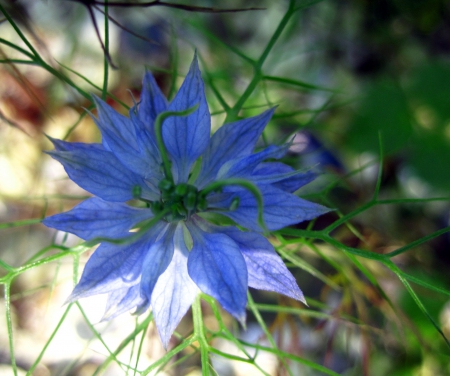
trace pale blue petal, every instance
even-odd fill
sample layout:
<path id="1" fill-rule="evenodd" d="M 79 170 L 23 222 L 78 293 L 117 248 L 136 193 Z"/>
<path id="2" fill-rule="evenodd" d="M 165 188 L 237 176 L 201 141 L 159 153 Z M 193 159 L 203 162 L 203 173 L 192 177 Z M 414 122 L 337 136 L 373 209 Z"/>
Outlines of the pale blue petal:
<path id="1" fill-rule="evenodd" d="M 283 261 L 275 251 L 271 243 L 263 236 L 254 232 L 247 232 L 241 231 L 235 227 L 227 226 L 216 226 L 196 216 L 192 219 L 196 225 L 205 231 L 212 233 L 222 233 L 230 237 L 238 246 L 246 262 L 248 273 L 248 286 L 258 289 L 277 292 L 298 300 L 305 302 L 303 294 L 299 288 L 293 276 L 286 267 Z"/>
<path id="2" fill-rule="evenodd" d="M 170 338 L 172 334 L 200 291 L 199 290 L 188 274 L 187 263 L 189 252 L 185 244 L 183 237 L 183 230 L 180 224 L 176 230 L 174 237 L 174 254 L 171 262 L 165 271 L 159 278 L 152 293 L 151 302 L 156 326 L 160 335 L 163 346 L 167 349 Z"/>
<path id="3" fill-rule="evenodd" d="M 92 149 L 76 149 L 68 151 L 51 151 L 47 153 L 62 164 L 70 178 L 81 187 L 107 201 L 123 202 L 133 198 L 133 192 L 138 186 L 141 191 L 141 197 L 151 199 L 157 198 L 156 193 L 149 188 L 141 177 L 128 169 L 116 158 L 114 154 L 108 151 Z"/>
<path id="4" fill-rule="evenodd" d="M 140 294 L 140 288 L 139 283 L 130 287 L 125 287 L 121 289 L 115 290 L 109 293 L 106 306 L 104 315 L 102 320 L 110 320 L 125 312 L 129 312 L 142 303 L 143 299 Z"/>
<path id="5" fill-rule="evenodd" d="M 294 277 L 287 268 L 282 260 L 275 251 L 273 247 L 267 239 L 261 235 L 254 232 L 244 232 L 232 227 L 218 229 L 234 240 L 239 247 L 246 262 L 248 273 L 248 285 L 252 288 L 276 292 L 306 303 L 303 294 L 299 288 Z"/>
<path id="6" fill-rule="evenodd" d="M 181 117 L 175 116 L 168 118 L 164 123 L 162 127 L 162 131 L 164 142 L 171 157 L 173 164 L 174 178 L 176 182 L 187 182 L 192 164 L 205 150 L 208 145 L 210 137 L 210 115 L 205 96 L 204 89 L 204 84 L 198 66 L 197 59 L 195 56 L 189 71 L 178 93 L 168 107 L 168 111 L 183 111 L 189 109 L 195 105 L 199 106 L 197 110 L 188 116 Z"/>
<path id="7" fill-rule="evenodd" d="M 154 122 L 157 116 L 162 112 L 167 111 L 167 101 L 155 81 L 154 77 L 150 72 L 146 72 L 144 76 L 139 108 L 138 114 L 139 118 L 149 132 L 152 138 L 154 138 Z"/>
<path id="8" fill-rule="evenodd" d="M 229 237 L 223 234 L 213 234 L 205 233 L 191 225 L 189 229 L 194 240 L 194 244 L 188 258 L 188 271 L 190 276 L 199 288 L 203 292 L 217 299 L 224 309 L 226 310 L 243 324 L 245 321 L 245 309 L 247 301 L 247 293 L 248 283 L 247 268 L 243 257 L 236 243 Z"/>
<path id="9" fill-rule="evenodd" d="M 263 196 L 264 208 L 263 216 L 266 227 L 270 230 L 277 230 L 290 225 L 314 218 L 331 210 L 318 204 L 307 201 L 287 192 L 269 185 L 262 185 L 257 188 L 259 188 Z M 257 231 L 262 231 L 257 222 L 258 210 L 257 202 L 252 193 L 246 190 L 240 190 L 235 193 L 241 199 L 237 209 L 233 211 L 220 211 L 219 213 L 227 216 L 232 219 L 240 225 L 250 230 Z M 229 197 L 220 202 L 215 202 L 215 207 L 226 209 L 230 207 L 233 197 Z"/>
<path id="10" fill-rule="evenodd" d="M 219 128 L 212 137 L 209 145 L 203 157 L 201 171 L 196 181 L 196 185 L 201 188 L 207 184 L 214 180 L 221 166 L 230 160 L 242 157 L 251 154 L 259 137 L 273 114 L 274 109 L 270 109 L 257 116 L 226 124 Z"/>
<path id="11" fill-rule="evenodd" d="M 245 178 L 250 177 L 255 169 L 260 163 L 266 159 L 271 158 L 277 159 L 282 157 L 286 152 L 289 145 L 278 146 L 272 145 L 262 151 L 257 153 L 231 160 L 227 162 L 222 166 L 218 172 L 217 177 L 218 180 L 230 178 Z"/>
<path id="12" fill-rule="evenodd" d="M 128 231 L 140 222 L 152 218 L 153 215 L 150 209 L 142 209 L 136 208 L 120 203 L 113 203 L 102 200 L 101 198 L 94 197 L 84 201 L 67 212 L 47 217 L 42 221 L 45 226 L 74 234 L 85 240 L 89 240 L 97 237 L 120 238 L 129 235 Z"/>
<path id="13" fill-rule="evenodd" d="M 168 227 L 166 232 L 153 244 L 148 251 L 142 266 L 142 276 L 140 285 L 141 289 L 141 295 L 150 301 L 154 287 L 160 275 L 166 270 L 172 259 L 174 251 L 174 243 L 173 236 L 176 225 L 172 224 L 167 226 Z"/>
<path id="14" fill-rule="evenodd" d="M 109 243 L 102 243 L 95 251 L 88 261 L 85 267 L 81 278 L 68 300 L 70 302 L 77 300 L 81 298 L 99 294 L 109 293 L 115 290 L 133 286 L 140 281 L 143 261 L 148 251 L 154 243 L 160 232 L 164 230 L 167 224 L 160 221 L 138 240 L 132 243 L 120 245 Z"/>
<path id="15" fill-rule="evenodd" d="M 296 171 L 291 167 L 279 162 L 266 162 L 257 166 L 249 180 L 257 184 L 271 184 L 276 187 L 290 193 L 294 192 L 303 186 L 309 183 L 315 179 L 317 175 L 312 171 Z"/>

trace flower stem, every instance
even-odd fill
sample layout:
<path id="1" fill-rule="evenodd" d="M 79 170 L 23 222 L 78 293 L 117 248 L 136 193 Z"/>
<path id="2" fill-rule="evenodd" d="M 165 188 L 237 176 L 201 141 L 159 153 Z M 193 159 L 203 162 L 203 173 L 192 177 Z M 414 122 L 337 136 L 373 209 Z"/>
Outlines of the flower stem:
<path id="1" fill-rule="evenodd" d="M 196 298 L 192 306 L 192 310 L 194 326 L 194 336 L 199 343 L 200 347 L 201 359 L 202 372 L 202 376 L 210 376 L 209 365 L 209 360 L 208 356 L 209 352 L 209 346 L 205 336 L 204 325 L 202 317 L 201 302 L 200 293 Z"/>
<path id="2" fill-rule="evenodd" d="M 197 104 L 183 111 L 168 111 L 160 113 L 157 117 L 155 121 L 155 132 L 157 141 L 157 145 L 160 152 L 163 163 L 164 172 L 167 179 L 174 183 L 174 182 L 171 170 L 171 163 L 169 159 L 166 147 L 163 140 L 162 133 L 162 125 L 165 120 L 170 117 L 175 116 L 181 116 L 179 117 L 187 116 L 194 112 L 198 108 L 198 104 Z"/>
<path id="3" fill-rule="evenodd" d="M 239 112 L 247 100 L 253 92 L 259 83 L 264 77 L 262 67 L 268 56 L 288 23 L 289 20 L 296 11 L 295 4 L 295 0 L 290 0 L 288 9 L 265 48 L 260 57 L 256 62 L 252 62 L 254 70 L 254 75 L 244 92 L 234 106 L 227 112 L 227 116 L 225 120 L 225 123 L 236 120 Z"/>
<path id="4" fill-rule="evenodd" d="M 102 96 L 102 100 L 106 100 L 107 95 L 107 91 L 109 71 L 109 63 L 108 59 L 109 51 L 109 30 L 108 7 L 108 0 L 105 1 L 104 12 L 104 29 L 105 37 L 104 46 L 105 50 L 104 63 L 104 74 L 103 81 Z"/>
<path id="5" fill-rule="evenodd" d="M 9 281 L 8 283 L 4 283 L 4 295 L 6 310 L 6 318 L 8 335 L 9 341 L 10 359 L 13 372 L 14 376 L 18 375 L 16 362 L 14 349 L 13 336 L 13 326 L 11 316 L 11 311 L 10 290 L 11 282 Z"/>

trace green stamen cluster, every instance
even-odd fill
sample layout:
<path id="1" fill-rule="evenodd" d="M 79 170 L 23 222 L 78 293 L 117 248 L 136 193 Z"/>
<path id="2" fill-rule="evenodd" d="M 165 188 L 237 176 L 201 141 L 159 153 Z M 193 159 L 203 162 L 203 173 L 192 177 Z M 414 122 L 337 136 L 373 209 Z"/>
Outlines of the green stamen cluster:
<path id="1" fill-rule="evenodd" d="M 207 203 L 205 195 L 201 194 L 196 187 L 186 183 L 182 183 L 175 185 L 168 179 L 163 179 L 158 185 L 161 195 L 160 201 L 151 202 L 151 208 L 155 216 L 163 211 L 169 212 L 164 218 L 166 221 L 171 222 L 188 219 L 193 214 L 199 211 L 203 211 L 207 209 Z"/>
<path id="2" fill-rule="evenodd" d="M 239 186 L 251 192 L 254 196 L 258 204 L 258 222 L 263 229 L 266 229 L 263 219 L 263 202 L 261 193 L 258 188 L 251 182 L 244 179 L 236 178 L 227 179 L 220 181 L 215 181 L 211 183 L 200 192 L 195 186 L 185 183 L 175 184 L 171 169 L 171 163 L 162 135 L 162 126 L 165 120 L 172 116 L 187 116 L 192 113 L 198 108 L 198 104 L 184 111 L 169 111 L 160 113 L 155 120 L 155 131 L 157 144 L 162 158 L 162 165 L 165 177 L 158 185 L 161 195 L 159 201 L 150 202 L 151 209 L 156 216 L 167 212 L 163 218 L 168 222 L 190 219 L 190 216 L 200 211 L 205 211 L 208 205 L 205 197 L 210 193 L 215 192 L 220 192 L 225 186 Z M 233 211 L 239 207 L 240 203 L 239 197 L 234 197 L 228 210 Z M 138 198 L 140 197 L 141 192 L 139 187 L 133 187 L 133 197 Z"/>

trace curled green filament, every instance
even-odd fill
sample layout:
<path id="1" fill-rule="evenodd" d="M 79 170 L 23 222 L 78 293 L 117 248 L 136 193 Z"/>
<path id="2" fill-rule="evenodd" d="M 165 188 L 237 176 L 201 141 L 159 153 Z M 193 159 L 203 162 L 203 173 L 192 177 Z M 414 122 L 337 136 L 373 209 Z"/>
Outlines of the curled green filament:
<path id="1" fill-rule="evenodd" d="M 259 189 L 256 185 L 245 179 L 235 178 L 231 178 L 213 182 L 207 186 L 200 192 L 200 196 L 199 200 L 204 199 L 210 193 L 216 191 L 220 191 L 224 187 L 233 185 L 242 187 L 252 193 L 256 200 L 258 205 L 258 223 L 265 232 L 269 232 L 264 222 L 263 215 L 263 198 L 261 193 Z M 230 210 L 236 210 L 239 204 L 239 200 L 233 200 L 231 204 Z"/>
<path id="2" fill-rule="evenodd" d="M 155 121 L 155 132 L 157 141 L 157 145 L 160 152 L 163 163 L 164 172 L 166 179 L 173 183 L 174 182 L 171 170 L 171 162 L 169 159 L 167 150 L 163 140 L 162 133 L 162 126 L 164 121 L 168 118 L 173 116 L 177 116 L 182 117 L 187 116 L 196 111 L 199 105 L 195 103 L 195 105 L 186 110 L 182 111 L 168 111 L 160 113 L 157 117 Z"/>

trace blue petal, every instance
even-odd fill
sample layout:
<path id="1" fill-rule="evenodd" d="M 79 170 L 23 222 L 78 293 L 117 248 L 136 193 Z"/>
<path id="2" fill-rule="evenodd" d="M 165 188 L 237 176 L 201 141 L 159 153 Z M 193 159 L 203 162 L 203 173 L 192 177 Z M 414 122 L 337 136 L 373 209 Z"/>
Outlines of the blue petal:
<path id="1" fill-rule="evenodd" d="M 205 150 L 208 145 L 210 137 L 210 115 L 205 96 L 204 89 L 204 84 L 198 66 L 197 59 L 195 56 L 189 71 L 179 91 L 169 106 L 168 111 L 182 111 L 199 104 L 198 110 L 188 116 L 181 117 L 177 116 L 171 117 L 166 120 L 162 127 L 162 132 L 164 141 L 173 163 L 174 178 L 176 182 L 187 182 L 192 164 Z"/>
<path id="2" fill-rule="evenodd" d="M 141 153 L 138 136 L 142 136 L 140 131 L 137 136 L 136 125 L 138 125 L 129 118 L 122 115 L 117 112 L 105 102 L 95 96 L 93 96 L 98 112 L 99 120 L 93 118 L 102 134 L 102 141 L 106 149 L 114 153 L 117 158 L 130 170 L 144 177 L 152 170 L 158 169 L 158 165 L 154 157 L 150 159 L 148 155 Z"/>
<path id="3" fill-rule="evenodd" d="M 287 192 L 281 190 L 270 185 L 262 185 L 257 188 L 259 188 L 263 197 L 264 209 L 263 216 L 266 227 L 270 230 L 277 230 L 290 225 L 314 218 L 331 210 L 318 204 L 307 201 Z M 253 194 L 246 190 L 240 190 L 234 193 L 241 199 L 238 208 L 233 211 L 220 211 L 219 213 L 227 216 L 232 219 L 240 225 L 250 230 L 257 231 L 262 231 L 257 222 L 258 206 Z M 221 202 L 215 202 L 214 206 L 223 209 L 229 208 L 234 198 L 225 196 Z"/>
<path id="4" fill-rule="evenodd" d="M 231 160 L 225 163 L 220 169 L 217 174 L 217 179 L 223 179 L 240 177 L 241 178 L 245 178 L 250 177 L 255 169 L 260 163 L 266 159 L 271 158 L 281 158 L 286 152 L 288 148 L 288 145 L 279 146 L 271 145 L 262 151 L 251 155 Z"/>
<path id="5" fill-rule="evenodd" d="M 150 218 L 153 216 L 150 209 L 139 209 L 120 203 L 114 203 L 108 202 L 96 197 L 84 201 L 67 212 L 47 217 L 42 221 L 45 226 L 74 234 L 85 240 L 92 239 L 98 237 L 120 238 L 128 235 L 128 231 L 140 222 Z"/>
<path id="6" fill-rule="evenodd" d="M 160 167 L 162 160 L 155 140 L 155 136 L 151 134 L 151 131 L 148 126 L 145 125 L 134 112 L 135 111 L 130 111 L 130 118 L 133 123 L 135 127 L 137 143 L 139 150 L 139 152 L 142 157 L 147 163 L 149 167 L 149 170 L 145 176 L 153 175 L 158 174 L 162 177 L 162 173 Z"/>
<path id="7" fill-rule="evenodd" d="M 141 295 L 150 301 L 154 287 L 160 275 L 166 270 L 172 259 L 174 251 L 174 243 L 173 236 L 175 229 L 175 225 L 169 225 L 167 230 L 158 241 L 155 242 L 148 251 L 142 266 L 141 291 Z"/>
<path id="8" fill-rule="evenodd" d="M 162 112 L 167 111 L 167 101 L 160 89 L 156 83 L 154 77 L 150 72 L 146 72 L 143 81 L 143 86 L 140 99 L 139 112 L 138 112 L 140 121 L 143 123 L 153 139 L 155 138 L 154 131 L 154 122 L 157 116 Z"/>
<path id="9" fill-rule="evenodd" d="M 220 230 L 234 240 L 239 247 L 246 262 L 248 273 L 248 285 L 252 288 L 276 292 L 306 303 L 303 294 L 299 288 L 294 277 L 289 271 L 282 260 L 275 251 L 269 241 L 264 237 L 254 232 L 244 232 L 232 227 L 227 227 Z"/>
<path id="10" fill-rule="evenodd" d="M 115 290 L 133 286 L 140 281 L 142 269 L 142 264 L 147 252 L 153 244 L 161 231 L 168 225 L 160 221 L 138 241 L 128 244 L 119 245 L 108 243 L 102 243 L 90 258 L 85 267 L 81 278 L 68 300 L 70 302 L 86 297 L 98 294 L 109 293 Z"/>
<path id="11" fill-rule="evenodd" d="M 85 150 L 105 150 L 104 146 L 101 144 L 93 143 L 95 144 L 90 144 L 75 142 L 68 142 L 61 140 L 55 139 L 49 136 L 46 137 L 52 142 L 54 146 L 57 151 L 62 151 Z"/>
<path id="12" fill-rule="evenodd" d="M 167 349 L 170 338 L 172 334 L 187 311 L 192 304 L 199 291 L 197 287 L 188 274 L 187 263 L 189 252 L 185 244 L 183 237 L 183 230 L 180 224 L 176 230 L 174 237 L 174 252 L 172 260 L 170 264 L 165 271 L 159 278 L 152 293 L 151 301 L 155 322 L 164 347 Z"/>
<path id="13" fill-rule="evenodd" d="M 137 150 L 136 137 L 134 126 L 129 118 L 119 113 L 109 105 L 98 97 L 94 95 L 92 97 L 98 112 L 98 119 L 94 119 L 102 134 L 103 140 L 101 141 L 106 142 L 105 147 L 112 151 L 117 148 L 119 150 L 123 148 L 123 144 L 127 146 L 127 148 Z"/>
<path id="14" fill-rule="evenodd" d="M 188 258 L 188 271 L 191 278 L 202 291 L 218 300 L 222 307 L 244 324 L 245 320 L 245 309 L 247 301 L 247 296 L 246 296 L 248 284 L 247 268 L 243 257 L 236 243 L 229 237 L 223 234 L 213 234 L 205 233 L 191 225 L 189 229 L 194 240 L 194 244 Z"/>
<path id="15" fill-rule="evenodd" d="M 281 180 L 274 183 L 273 186 L 283 190 L 287 192 L 292 193 L 296 191 L 300 188 L 316 179 L 317 174 L 312 171 L 307 171 L 302 173 L 296 174 Z"/>
<path id="16" fill-rule="evenodd" d="M 125 287 L 121 289 L 115 290 L 109 293 L 108 296 L 107 303 L 104 315 L 102 320 L 110 320 L 116 317 L 121 314 L 129 311 L 133 309 L 141 303 L 143 299 L 140 295 L 140 288 L 139 283 L 130 287 Z"/>
<path id="17" fill-rule="evenodd" d="M 107 201 L 123 202 L 133 198 L 133 192 L 136 187 L 140 187 L 142 198 L 155 199 L 159 196 L 149 188 L 141 177 L 128 169 L 117 159 L 113 153 L 107 151 L 88 148 L 78 148 L 68 151 L 52 151 L 47 153 L 62 164 L 70 178 L 81 187 Z"/>
<path id="18" fill-rule="evenodd" d="M 217 173 L 223 164 L 232 159 L 239 158 L 251 154 L 259 137 L 273 114 L 274 109 L 270 109 L 257 116 L 226 124 L 219 128 L 212 137 L 209 145 L 203 157 L 201 171 L 195 185 L 201 188 L 216 178 Z"/>
<path id="19" fill-rule="evenodd" d="M 312 171 L 296 171 L 291 167 L 279 162 L 268 162 L 260 164 L 254 171 L 252 175 L 249 179 L 253 182 L 259 184 L 271 184 L 276 187 L 290 193 L 294 192 L 303 186 L 309 183 L 315 179 L 317 175 Z"/>

